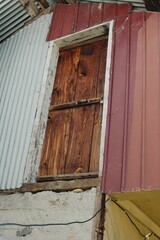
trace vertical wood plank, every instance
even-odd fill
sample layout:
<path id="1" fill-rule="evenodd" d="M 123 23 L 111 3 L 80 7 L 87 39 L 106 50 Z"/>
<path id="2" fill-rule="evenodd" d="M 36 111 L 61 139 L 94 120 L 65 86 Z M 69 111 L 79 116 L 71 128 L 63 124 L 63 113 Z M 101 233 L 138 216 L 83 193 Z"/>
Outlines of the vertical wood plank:
<path id="1" fill-rule="evenodd" d="M 95 43 L 85 45 L 81 47 L 80 58 L 79 62 L 78 63 L 77 76 L 76 95 L 76 99 L 82 99 L 93 98 L 96 96 L 97 88 L 97 79 L 99 59 L 100 55 L 99 57 L 100 46 L 99 42 L 95 42 Z"/>
<path id="2" fill-rule="evenodd" d="M 90 159 L 90 166 L 89 168 L 90 172 L 99 170 L 98 166 L 100 153 L 100 141 L 101 131 L 102 109 L 103 111 L 102 105 L 95 105 L 95 112 L 93 130 L 92 145 Z M 97 89 L 96 96 L 99 97 L 103 96 L 105 94 L 104 91 L 105 72 L 106 59 L 107 51 L 107 41 L 106 39 L 100 42 L 99 56 L 99 63 L 97 81 Z"/>
<path id="3" fill-rule="evenodd" d="M 81 3 L 80 2 L 79 7 L 77 18 L 77 21 L 75 27 L 75 31 L 79 31 L 84 29 L 88 27 L 89 25 L 90 15 L 91 3 Z"/>
<path id="4" fill-rule="evenodd" d="M 49 125 L 47 127 L 39 174 L 42 175 L 53 175 L 69 173 L 81 173 L 91 171 L 98 171 L 100 136 L 101 123 L 102 105 L 99 104 L 93 105 L 76 108 L 65 110 L 54 111 L 50 113 L 51 120 L 49 120 Z M 84 99 L 99 97 L 103 95 L 105 69 L 106 49 L 107 48 L 106 39 L 85 45 L 68 50 L 63 50 L 60 54 L 56 76 L 51 103 L 52 105 Z"/>
<path id="5" fill-rule="evenodd" d="M 48 173 L 50 175 L 64 174 L 65 170 L 65 160 L 67 155 L 69 142 L 70 141 L 69 136 L 70 136 L 72 115 L 72 108 L 71 110 L 67 110 L 57 111 L 52 113 L 52 130 L 53 128 L 52 137 L 52 143 L 50 155 L 50 163 Z"/>
<path id="6" fill-rule="evenodd" d="M 50 150 L 51 146 L 52 130 L 52 122 L 53 121 L 49 120 L 48 119 L 47 124 L 45 135 L 43 146 L 42 152 L 41 161 L 39 168 L 38 174 L 39 176 L 48 175 L 48 171 L 49 159 Z"/>
<path id="7" fill-rule="evenodd" d="M 103 227 L 102 229 L 100 225 L 101 219 L 101 214 L 102 212 L 100 211 L 93 220 L 93 224 L 92 239 L 95 240 L 101 240 L 103 236 L 102 233 Z M 102 197 L 101 188 L 99 187 L 96 188 L 96 193 L 95 206 L 94 211 L 96 212 L 100 209 L 102 208 Z M 102 211 L 104 211 L 105 212 L 103 208 Z"/>
<path id="8" fill-rule="evenodd" d="M 89 172 L 98 171 L 99 171 L 99 166 L 100 148 L 100 140 L 101 132 L 102 114 L 103 106 L 99 104 L 100 105 L 95 105 L 94 108 L 95 113 L 94 114 L 94 119 L 92 131 L 92 139 L 91 146 L 89 166 Z"/>
<path id="9" fill-rule="evenodd" d="M 104 95 L 105 94 L 107 93 L 104 93 L 104 89 L 105 75 L 106 62 L 107 54 L 107 47 L 108 43 L 107 39 L 103 39 L 105 40 L 101 40 L 100 44 L 99 61 L 98 73 L 97 82 L 97 91 L 96 96 L 99 97 Z"/>
<path id="10" fill-rule="evenodd" d="M 75 97 L 77 78 L 77 68 L 80 57 L 80 48 L 74 48 L 76 49 L 67 50 L 60 53 L 57 70 L 52 96 L 51 105 L 61 104 L 62 103 L 75 101 Z"/>
<path id="11" fill-rule="evenodd" d="M 94 107 L 93 105 L 91 106 L 87 106 L 73 109 L 73 111 L 70 135 L 69 139 L 70 139 L 69 143 L 67 159 L 65 167 L 65 173 L 69 173 L 74 172 L 79 173 L 88 172 L 89 166 L 89 162 L 90 152 L 92 137 L 92 132 L 94 117 Z"/>

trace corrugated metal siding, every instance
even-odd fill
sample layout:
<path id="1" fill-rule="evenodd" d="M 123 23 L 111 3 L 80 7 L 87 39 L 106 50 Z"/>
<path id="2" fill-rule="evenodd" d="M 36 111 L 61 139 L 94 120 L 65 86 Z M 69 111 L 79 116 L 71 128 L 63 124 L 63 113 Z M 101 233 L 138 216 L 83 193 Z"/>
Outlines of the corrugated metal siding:
<path id="1" fill-rule="evenodd" d="M 57 4 L 52 21 L 52 25 L 48 37 L 48 41 L 86 28 L 97 24 L 104 21 L 115 19 L 115 24 L 112 51 L 111 78 L 111 82 L 109 100 L 109 107 L 104 166 L 103 177 L 103 184 L 102 188 L 103 192 L 111 192 L 132 191 L 144 189 L 153 189 L 160 188 L 160 160 L 160 118 L 159 102 L 160 100 L 160 86 L 159 82 L 160 76 L 159 68 L 160 62 L 160 50 L 159 46 L 160 30 L 160 17 L 159 13 L 132 12 L 129 5 L 123 5 L 95 3 L 81 3 L 74 6 Z M 68 15 L 68 21 L 64 21 Z"/>
<path id="2" fill-rule="evenodd" d="M 46 59 L 48 48 L 48 44 L 46 41 L 45 42 L 50 23 L 51 15 L 45 15 L 26 27 L 18 33 L 0 45 L 0 124 L 0 188 L 3 189 L 17 188 L 21 186 L 28 152 L 37 104 Z"/>
<path id="3" fill-rule="evenodd" d="M 24 26 L 24 22 L 30 19 L 31 18 L 27 11 L 24 7 L 20 2 L 19 0 L 2 0 L 4 1 L 0 2 L 0 24 L 1 22 L 0 31 L 0 43 L 9 36 L 13 33 L 19 29 Z"/>
<path id="4" fill-rule="evenodd" d="M 116 28 L 115 37 L 112 74 L 112 87 L 110 103 L 108 139 L 106 143 L 105 163 L 103 179 L 103 192 L 137 191 L 143 189 L 160 189 L 160 183 L 160 109 L 159 105 L 160 99 L 160 74 L 159 70 L 160 64 L 160 50 L 159 46 L 160 36 L 160 13 L 132 13 L 125 21 L 120 28 Z"/>
<path id="5" fill-rule="evenodd" d="M 103 0 L 103 2 L 104 3 L 110 3 L 114 4 L 113 3 L 123 4 L 127 3 L 125 4 L 131 3 L 134 9 L 138 9 L 145 10 L 145 5 L 143 0 Z M 90 2 L 97 2 L 95 3 L 100 2 L 98 3 L 102 2 L 101 0 L 90 0 Z M 82 2 L 88 2 L 85 0 L 79 0 Z"/>
<path id="6" fill-rule="evenodd" d="M 63 4 L 57 4 L 55 8 L 54 13 L 52 20 L 50 31 L 49 31 L 47 40 L 53 40 L 60 37 L 79 31 L 103 22 L 108 21 L 115 18 L 117 16 L 119 20 L 119 24 L 125 20 L 128 15 L 131 11 L 131 5 L 129 4 L 114 4 L 92 3 L 80 3 L 78 4 L 71 5 Z"/>

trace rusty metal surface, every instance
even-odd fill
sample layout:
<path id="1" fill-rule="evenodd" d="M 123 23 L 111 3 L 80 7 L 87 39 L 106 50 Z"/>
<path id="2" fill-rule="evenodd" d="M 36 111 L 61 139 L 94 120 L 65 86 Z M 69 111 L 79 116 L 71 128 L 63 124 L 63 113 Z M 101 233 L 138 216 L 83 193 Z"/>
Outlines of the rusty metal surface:
<path id="1" fill-rule="evenodd" d="M 160 96 L 160 74 L 159 70 L 160 58 L 160 52 L 159 45 L 160 35 L 159 31 L 160 23 L 160 17 L 159 13 L 131 13 L 121 26 L 115 29 L 115 38 L 112 63 L 112 75 L 110 99 L 110 104 L 109 119 L 106 146 L 105 159 L 105 163 L 103 175 L 103 192 L 110 192 L 133 191 L 155 189 L 160 189 L 160 146 L 160 110 L 159 106 Z"/>

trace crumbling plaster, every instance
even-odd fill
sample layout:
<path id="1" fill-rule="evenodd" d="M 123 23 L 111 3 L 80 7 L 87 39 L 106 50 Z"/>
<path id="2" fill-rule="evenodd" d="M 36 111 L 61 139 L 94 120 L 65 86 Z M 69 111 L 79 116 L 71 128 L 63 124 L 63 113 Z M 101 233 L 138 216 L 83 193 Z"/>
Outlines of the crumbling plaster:
<path id="1" fill-rule="evenodd" d="M 66 223 L 74 221 L 81 221 L 86 220 L 93 216 L 94 212 L 95 199 L 96 195 L 96 188 L 91 188 L 93 189 L 87 191 L 81 192 L 66 192 L 56 193 L 51 191 L 41 192 L 34 194 L 30 193 L 30 192 L 22 194 L 18 193 L 10 195 L 0 195 L 0 223 L 8 222 L 25 224 L 48 223 Z M 44 240 L 79 240 L 83 239 L 87 240 L 91 240 L 92 236 L 92 221 L 82 224 L 78 224 L 63 226 L 37 227 L 33 227 L 26 229 L 25 227 L 11 226 L 0 227 L 0 240 L 18 240 L 22 239 L 29 240 L 33 239 Z"/>

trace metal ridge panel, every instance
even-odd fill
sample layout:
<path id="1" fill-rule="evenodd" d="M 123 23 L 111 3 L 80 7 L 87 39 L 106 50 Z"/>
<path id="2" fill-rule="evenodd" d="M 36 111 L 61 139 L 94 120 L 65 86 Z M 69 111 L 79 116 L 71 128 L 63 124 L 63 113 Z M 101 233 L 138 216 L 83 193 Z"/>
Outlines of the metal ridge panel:
<path id="1" fill-rule="evenodd" d="M 36 112 L 38 98 L 48 49 L 48 43 L 46 42 L 46 38 L 50 23 L 51 14 L 43 16 L 36 21 L 20 30 L 20 31 L 0 45 L 0 52 L 1 56 L 0 63 L 0 188 L 5 189 L 18 188 L 22 185 L 24 170 L 27 158 L 33 125 Z"/>
<path id="2" fill-rule="evenodd" d="M 113 53 L 112 63 L 113 62 L 112 68 L 110 100 L 110 110 L 108 114 L 109 118 L 105 155 L 105 162 L 103 174 L 103 184 L 102 188 L 104 193 L 129 192 L 160 189 L 160 146 L 160 109 L 159 105 L 160 99 L 160 74 L 159 70 L 160 60 L 160 47 L 159 49 L 160 34 L 159 30 L 160 26 L 160 14 L 148 12 L 132 12 L 120 28 L 115 29 Z"/>
<path id="3" fill-rule="evenodd" d="M 19 30 L 20 27 L 24 26 L 24 22 L 30 19 L 30 16 L 27 11 L 24 7 L 20 2 L 19 0 L 8 0 L 0 2 L 0 13 L 1 11 L 0 18 L 1 27 L 0 32 L 0 43 L 9 36 L 16 31 Z"/>

